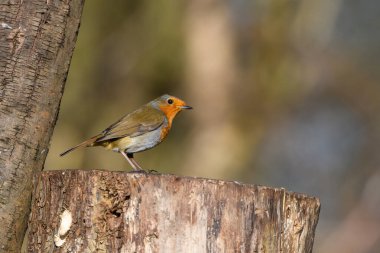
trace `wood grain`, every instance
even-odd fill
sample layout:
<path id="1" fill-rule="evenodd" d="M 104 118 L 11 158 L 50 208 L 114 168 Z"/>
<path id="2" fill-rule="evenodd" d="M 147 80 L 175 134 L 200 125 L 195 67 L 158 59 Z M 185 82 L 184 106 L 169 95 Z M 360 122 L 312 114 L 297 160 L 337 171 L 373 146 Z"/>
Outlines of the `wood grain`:
<path id="1" fill-rule="evenodd" d="M 51 171 L 43 172 L 37 177 L 29 225 L 30 229 L 28 251 L 35 252 L 198 252 L 312 252 L 314 234 L 318 219 L 320 204 L 318 199 L 280 189 L 208 179 L 183 177 L 171 175 L 159 175 L 119 172 L 70 170 L 72 171 Z M 73 223 L 65 238 L 65 243 L 60 247 L 54 246 L 54 236 L 57 232 L 60 222 L 60 216 L 64 210 L 69 210 L 73 217 Z"/>

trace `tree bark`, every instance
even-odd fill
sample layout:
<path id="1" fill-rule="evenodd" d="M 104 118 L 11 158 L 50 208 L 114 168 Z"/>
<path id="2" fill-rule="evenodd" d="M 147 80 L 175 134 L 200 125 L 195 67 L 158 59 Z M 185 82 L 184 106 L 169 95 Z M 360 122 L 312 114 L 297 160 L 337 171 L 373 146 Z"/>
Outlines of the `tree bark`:
<path id="1" fill-rule="evenodd" d="M 36 181 L 29 226 L 28 252 L 163 252 L 167 253 L 176 252 L 275 252 L 312 252 L 313 240 L 320 208 L 320 204 L 318 199 L 280 189 L 214 180 L 163 175 L 101 171 L 47 171 L 39 174 Z M 63 212 L 69 211 L 73 222 L 66 226 L 69 230 L 61 233 Z M 54 238 L 61 240 L 59 246 L 55 245 Z"/>
<path id="2" fill-rule="evenodd" d="M 83 0 L 62 1 L 42 0 L 9 0 L 0 2 L 0 149 L 0 222 L 2 226 L 0 230 L 0 252 L 19 252 L 27 224 L 27 219 L 30 209 L 30 201 L 32 189 L 32 179 L 34 172 L 42 170 L 47 152 L 49 141 L 56 121 L 60 101 L 78 31 L 83 4 Z"/>

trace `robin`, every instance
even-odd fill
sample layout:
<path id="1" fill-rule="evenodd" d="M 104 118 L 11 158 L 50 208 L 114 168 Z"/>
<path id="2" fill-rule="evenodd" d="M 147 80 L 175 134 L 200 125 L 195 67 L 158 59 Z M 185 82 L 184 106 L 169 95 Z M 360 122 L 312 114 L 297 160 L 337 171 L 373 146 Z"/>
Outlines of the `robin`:
<path id="1" fill-rule="evenodd" d="M 112 150 L 116 152 L 120 152 L 126 159 L 135 171 L 142 170 L 141 166 L 133 158 L 134 153 L 140 152 L 154 147 L 163 141 L 171 128 L 174 117 L 183 109 L 193 109 L 179 98 L 165 94 L 150 102 L 144 105 L 138 109 L 126 115 L 97 135 L 71 148 L 60 154 L 60 156 L 63 156 L 79 147 L 85 147 L 102 146 L 108 150 Z"/>

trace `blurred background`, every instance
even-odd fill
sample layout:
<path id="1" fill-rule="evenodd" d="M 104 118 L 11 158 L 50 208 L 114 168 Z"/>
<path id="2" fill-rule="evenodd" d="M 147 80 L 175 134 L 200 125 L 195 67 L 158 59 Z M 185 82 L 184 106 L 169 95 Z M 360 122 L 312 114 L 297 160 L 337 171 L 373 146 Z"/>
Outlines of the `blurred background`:
<path id="1" fill-rule="evenodd" d="M 64 157 L 57 156 L 64 150 L 98 133 L 125 114 L 165 93 L 178 96 L 194 107 L 193 111 L 185 111 L 176 118 L 170 136 L 155 149 L 138 154 L 134 157 L 145 168 L 181 175 L 217 178 L 278 187 L 319 197 L 322 205 L 315 243 L 314 252 L 380 253 L 380 42 L 380 2 L 375 0 L 313 0 L 309 1 L 293 0 L 199 0 L 185 1 L 173 0 L 137 1 L 127 0 L 107 1 L 93 0 L 86 2 L 81 27 L 68 78 L 58 120 L 45 166 L 45 170 L 70 168 L 120 170 L 131 170 L 122 155 L 99 148 L 91 148 L 78 150 Z"/>

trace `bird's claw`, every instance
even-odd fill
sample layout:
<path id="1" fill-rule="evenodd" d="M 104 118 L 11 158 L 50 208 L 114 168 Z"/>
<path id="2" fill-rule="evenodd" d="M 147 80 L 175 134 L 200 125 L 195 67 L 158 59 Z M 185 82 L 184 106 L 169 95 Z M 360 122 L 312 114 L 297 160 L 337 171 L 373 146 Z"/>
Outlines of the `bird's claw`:
<path id="1" fill-rule="evenodd" d="M 144 174 L 148 173 L 148 172 L 142 169 L 138 169 L 140 170 L 133 170 L 129 172 L 132 173 L 139 173 Z"/>
<path id="2" fill-rule="evenodd" d="M 134 170 L 129 173 L 135 173 L 150 174 L 159 174 L 159 173 L 158 171 L 153 169 L 146 170 L 142 169 L 138 169 L 140 170 Z"/>

